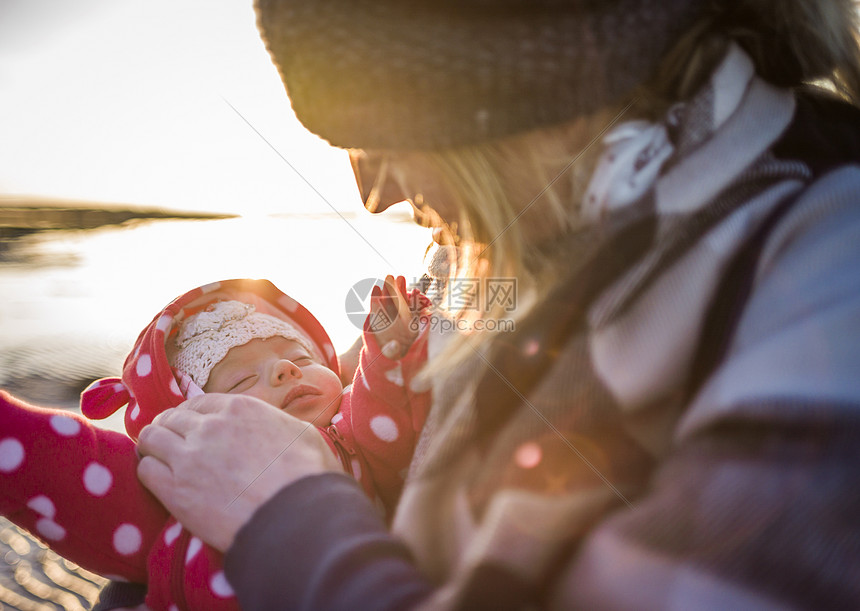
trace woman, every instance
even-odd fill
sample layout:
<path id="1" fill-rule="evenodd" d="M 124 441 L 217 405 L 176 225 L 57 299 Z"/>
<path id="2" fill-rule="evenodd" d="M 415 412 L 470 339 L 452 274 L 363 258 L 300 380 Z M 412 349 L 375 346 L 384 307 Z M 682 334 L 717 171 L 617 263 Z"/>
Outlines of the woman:
<path id="1" fill-rule="evenodd" d="M 860 599 L 860 501 L 850 471 L 860 458 L 860 341 L 860 226 L 858 158 L 860 67 L 853 3 L 846 0 L 650 0 L 580 1 L 258 0 L 259 25 L 300 120 L 334 145 L 349 148 L 368 207 L 377 210 L 408 197 L 426 223 L 446 223 L 472 251 L 458 272 L 464 277 L 517 278 L 519 304 L 516 333 L 469 334 L 449 340 L 432 370 L 434 404 L 390 530 L 346 477 L 326 470 L 322 442 L 290 418 L 248 398 L 208 396 L 166 413 L 141 434 L 140 478 L 188 528 L 226 553 L 227 574 L 244 608 L 692 608 L 849 607 Z"/>

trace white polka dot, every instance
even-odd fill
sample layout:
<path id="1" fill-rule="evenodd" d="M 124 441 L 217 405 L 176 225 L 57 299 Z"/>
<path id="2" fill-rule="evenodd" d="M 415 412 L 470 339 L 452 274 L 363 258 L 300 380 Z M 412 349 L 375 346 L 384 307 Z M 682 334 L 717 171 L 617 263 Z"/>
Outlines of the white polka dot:
<path id="1" fill-rule="evenodd" d="M 196 537 L 192 537 L 189 542 L 186 554 L 185 560 L 185 564 L 189 564 L 202 548 L 202 541 Z"/>
<path id="2" fill-rule="evenodd" d="M 291 313 L 295 313 L 298 309 L 298 303 L 293 299 L 283 294 L 278 300 L 278 304 L 286 310 Z"/>
<path id="3" fill-rule="evenodd" d="M 171 379 L 169 386 L 170 391 L 175 395 L 182 397 L 182 393 L 176 380 L 175 379 Z"/>
<path id="4" fill-rule="evenodd" d="M 215 595 L 222 598 L 226 598 L 234 596 L 234 592 L 222 570 L 214 574 L 210 580 L 210 588 Z"/>
<path id="5" fill-rule="evenodd" d="M 92 390 L 99 388 L 105 385 L 106 381 L 104 380 L 96 380 L 86 387 L 83 392 L 85 393 Z"/>
<path id="6" fill-rule="evenodd" d="M 172 544 L 180 534 L 182 529 L 182 525 L 177 522 L 164 531 L 164 540 L 167 546 L 172 545 Z"/>
<path id="7" fill-rule="evenodd" d="M 362 471 L 360 463 L 357 459 L 351 459 L 351 465 L 353 477 L 357 480 L 361 480 Z"/>
<path id="8" fill-rule="evenodd" d="M 26 505 L 28 507 L 40 515 L 47 518 L 53 519 L 56 514 L 56 509 L 54 504 L 51 499 L 44 495 L 38 495 L 29 500 Z"/>
<path id="9" fill-rule="evenodd" d="M 0 441 L 0 472 L 6 473 L 10 473 L 18 468 L 24 460 L 25 454 L 23 446 L 17 439 L 9 437 Z"/>
<path id="10" fill-rule="evenodd" d="M 115 383 L 113 389 L 115 393 L 120 393 L 125 391 L 126 390 L 124 384 L 120 383 Z"/>
<path id="11" fill-rule="evenodd" d="M 179 609 L 175 604 L 171 604 L 168 608 L 168 611 L 179 611 Z"/>
<path id="12" fill-rule="evenodd" d="M 393 419 L 388 416 L 381 415 L 373 417 L 370 421 L 370 427 L 376 437 L 383 441 L 392 442 L 398 438 L 399 432 L 396 424 Z"/>
<path id="13" fill-rule="evenodd" d="M 120 555 L 130 555 L 135 553 L 140 550 L 142 542 L 142 536 L 141 532 L 136 526 L 127 523 L 123 523 L 114 531 L 113 538 L 113 547 Z"/>
<path id="14" fill-rule="evenodd" d="M 172 315 L 165 313 L 159 319 L 156 325 L 156 330 L 164 332 L 169 328 L 173 320 Z"/>
<path id="15" fill-rule="evenodd" d="M 404 386 L 404 380 L 401 367 L 398 362 L 394 367 L 385 372 L 385 378 L 389 381 L 395 385 L 400 387 Z"/>
<path id="16" fill-rule="evenodd" d="M 136 372 L 138 376 L 144 377 L 150 374 L 152 370 L 152 363 L 151 356 L 147 354 L 142 354 L 138 359 L 136 365 Z"/>
<path id="17" fill-rule="evenodd" d="M 98 463 L 92 462 L 85 469 L 83 475 L 83 481 L 85 489 L 91 494 L 98 497 L 104 496 L 109 490 L 112 485 L 112 474 L 106 467 Z"/>
<path id="18" fill-rule="evenodd" d="M 50 424 L 55 432 L 63 436 L 70 437 L 76 435 L 80 430 L 80 423 L 72 418 L 61 415 L 53 415 L 50 420 Z"/>
<path id="19" fill-rule="evenodd" d="M 133 406 L 129 414 L 130 419 L 133 421 L 137 420 L 140 414 L 140 407 L 136 402 L 132 401 L 128 406 Z"/>
<path id="20" fill-rule="evenodd" d="M 199 287 L 203 294 L 206 294 L 218 290 L 221 286 L 221 282 L 215 282 Z"/>
<path id="21" fill-rule="evenodd" d="M 65 538 L 66 532 L 64 528 L 49 518 L 41 518 L 36 523 L 36 531 L 46 539 L 53 541 L 59 541 Z"/>
<path id="22" fill-rule="evenodd" d="M 334 415 L 331 420 L 331 424 L 335 424 L 339 422 L 344 418 L 343 414 L 339 412 Z"/>

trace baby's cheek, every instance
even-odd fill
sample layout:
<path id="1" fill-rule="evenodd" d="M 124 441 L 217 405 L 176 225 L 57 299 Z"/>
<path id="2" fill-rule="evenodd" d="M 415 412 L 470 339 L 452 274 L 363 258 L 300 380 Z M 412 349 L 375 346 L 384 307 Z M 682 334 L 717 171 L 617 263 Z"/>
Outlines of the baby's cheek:
<path id="1" fill-rule="evenodd" d="M 325 410 L 325 425 L 329 424 L 331 419 L 338 413 L 343 397 L 343 389 L 338 382 L 337 388 L 332 387 L 332 392 L 328 397 L 329 404 Z"/>
<path id="2" fill-rule="evenodd" d="M 343 389 L 338 387 L 336 394 L 334 394 L 331 400 L 331 409 L 326 411 L 330 411 L 332 416 L 339 411 L 340 407 L 343 397 Z"/>

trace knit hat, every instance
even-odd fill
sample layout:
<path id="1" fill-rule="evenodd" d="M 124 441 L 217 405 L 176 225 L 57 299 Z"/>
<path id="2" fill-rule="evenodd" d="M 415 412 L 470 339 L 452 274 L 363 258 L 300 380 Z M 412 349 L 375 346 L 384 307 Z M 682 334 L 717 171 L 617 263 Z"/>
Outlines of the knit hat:
<path id="1" fill-rule="evenodd" d="M 125 361 L 121 378 L 107 378 L 96 381 L 82 393 L 81 408 L 85 416 L 94 419 L 106 418 L 125 406 L 125 426 L 129 435 L 136 440 L 141 429 L 160 413 L 202 393 L 201 387 L 206 381 L 199 374 L 204 371 L 207 378 L 212 366 L 224 356 L 213 360 L 211 366 L 204 360 L 193 357 L 197 351 L 216 344 L 213 340 L 215 327 L 221 323 L 231 335 L 229 340 L 216 348 L 226 353 L 229 348 L 257 337 L 281 335 L 302 343 L 314 357 L 339 375 L 339 367 L 336 352 L 324 328 L 311 313 L 268 281 L 243 279 L 215 282 L 189 291 L 166 306 L 140 334 L 131 353 Z M 180 361 L 189 363 L 187 372 L 182 370 Z"/>
<path id="2" fill-rule="evenodd" d="M 171 365 L 189 376 L 194 383 L 201 388 L 205 387 L 212 369 L 225 357 L 231 348 L 244 345 L 253 339 L 265 339 L 278 336 L 300 343 L 307 351 L 313 352 L 308 339 L 304 333 L 284 320 L 266 314 L 256 313 L 254 305 L 232 300 L 213 303 L 205 310 L 189 317 L 182 323 L 174 344 L 179 348 L 169 360 Z"/>
<path id="3" fill-rule="evenodd" d="M 711 3 L 707 0 L 256 0 L 259 27 L 270 53 L 279 70 L 296 115 L 307 128 L 338 147 L 376 149 L 435 149 L 470 144 L 535 128 L 561 123 L 618 101 L 652 76 L 661 58 Z"/>

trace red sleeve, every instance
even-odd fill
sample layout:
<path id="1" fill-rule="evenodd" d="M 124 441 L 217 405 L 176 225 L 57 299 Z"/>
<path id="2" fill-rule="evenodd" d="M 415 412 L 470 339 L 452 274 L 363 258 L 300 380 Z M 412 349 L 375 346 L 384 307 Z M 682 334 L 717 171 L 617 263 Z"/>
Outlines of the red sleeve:
<path id="1" fill-rule="evenodd" d="M 149 578 L 146 605 L 153 610 L 185 609 L 204 609 L 208 611 L 238 611 L 238 603 L 223 570 L 223 555 L 194 536 L 171 517 L 166 527 L 157 539 L 149 557 Z"/>
<path id="2" fill-rule="evenodd" d="M 56 552 L 90 570 L 103 575 L 138 582 L 145 582 L 147 555 L 168 517 L 166 510 L 138 481 L 136 471 L 138 461 L 132 440 L 124 434 L 100 429 L 79 415 L 65 411 L 31 406 L 0 390 L 0 513 L 43 540 Z"/>
<path id="3" fill-rule="evenodd" d="M 415 374 L 427 359 L 427 332 L 420 334 L 405 356 L 398 360 L 389 359 L 383 355 L 374 337 L 366 332 L 364 336 L 364 344 L 350 393 L 351 413 L 349 423 L 356 450 L 366 471 L 364 475 L 372 480 L 375 491 L 389 511 L 394 507 L 401 491 L 407 468 L 410 464 L 416 441 L 429 407 L 429 392 L 415 392 L 411 384 Z"/>

